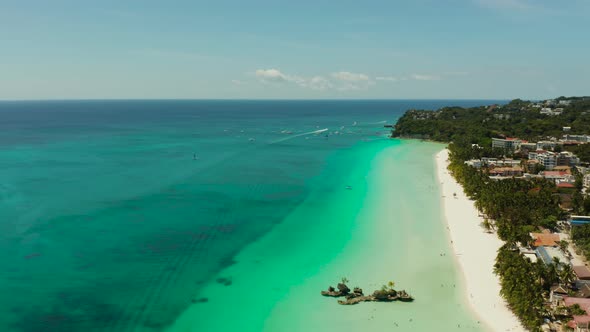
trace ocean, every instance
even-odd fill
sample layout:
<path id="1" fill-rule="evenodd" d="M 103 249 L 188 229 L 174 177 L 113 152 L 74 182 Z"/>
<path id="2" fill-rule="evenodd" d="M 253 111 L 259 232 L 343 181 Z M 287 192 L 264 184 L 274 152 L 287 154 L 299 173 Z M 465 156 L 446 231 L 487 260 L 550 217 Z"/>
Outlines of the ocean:
<path id="1" fill-rule="evenodd" d="M 434 169 L 434 154 L 444 147 L 435 143 L 389 139 L 385 124 L 393 124 L 407 109 L 490 104 L 494 101 L 413 100 L 381 101 L 257 101 L 125 100 L 119 101 L 0 101 L 0 290 L 0 331 L 41 331 L 330 331 L 455 329 L 485 331 L 468 308 L 457 267 L 452 257 L 440 210 L 440 195 Z M 369 292 L 392 280 L 417 298 L 414 303 L 365 303 L 346 308 L 318 293 L 344 277 Z"/>

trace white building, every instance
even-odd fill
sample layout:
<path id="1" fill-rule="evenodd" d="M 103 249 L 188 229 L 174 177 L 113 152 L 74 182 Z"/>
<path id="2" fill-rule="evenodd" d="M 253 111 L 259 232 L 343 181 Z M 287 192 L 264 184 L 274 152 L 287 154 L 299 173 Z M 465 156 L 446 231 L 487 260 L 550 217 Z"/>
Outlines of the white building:
<path id="1" fill-rule="evenodd" d="M 530 152 L 529 155 L 529 159 L 533 159 L 539 161 L 539 164 L 543 166 L 546 170 L 552 170 L 556 165 L 557 167 L 557 161 L 556 154 L 552 152 L 548 151 L 538 151 L 534 152 Z"/>
<path id="2" fill-rule="evenodd" d="M 507 139 L 492 138 L 492 148 L 499 148 L 507 150 L 516 150 L 520 148 L 520 145 L 523 141 L 517 138 L 505 138 Z"/>
<path id="3" fill-rule="evenodd" d="M 484 158 L 480 159 L 474 159 L 464 162 L 468 165 L 476 168 L 480 168 L 485 166 L 506 167 L 516 167 L 520 166 L 521 162 L 520 160 L 508 159 L 502 159 L 482 157 Z"/>
<path id="4" fill-rule="evenodd" d="M 530 160 L 537 160 L 547 170 L 551 170 L 557 166 L 574 166 L 578 165 L 580 161 L 578 157 L 574 154 L 568 151 L 564 151 L 559 153 L 548 151 L 539 150 L 534 152 L 529 152 L 529 156 L 528 156 Z"/>
<path id="5" fill-rule="evenodd" d="M 477 159 L 473 159 L 471 160 L 465 161 L 465 165 L 466 164 L 470 166 L 478 169 L 482 167 L 482 161 Z"/>
<path id="6" fill-rule="evenodd" d="M 537 149 L 537 144 L 535 143 L 522 142 L 520 146 L 520 150 L 525 149 L 529 151 L 533 151 Z"/>
<path id="7" fill-rule="evenodd" d="M 547 141 L 540 141 L 536 143 L 536 149 L 539 150 L 553 150 L 559 143 L 554 141 L 550 141 L 546 140 Z"/>
<path id="8" fill-rule="evenodd" d="M 567 135 L 563 135 L 562 141 L 574 141 L 579 142 L 586 143 L 590 142 L 590 136 L 588 135 L 579 135 L 565 134 Z"/>

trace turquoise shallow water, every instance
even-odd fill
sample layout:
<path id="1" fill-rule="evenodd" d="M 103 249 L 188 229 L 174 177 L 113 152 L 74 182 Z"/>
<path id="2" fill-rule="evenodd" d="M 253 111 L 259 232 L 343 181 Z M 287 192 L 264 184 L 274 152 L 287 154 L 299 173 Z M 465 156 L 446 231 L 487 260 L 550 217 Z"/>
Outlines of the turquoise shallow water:
<path id="1" fill-rule="evenodd" d="M 383 121 L 392 122 L 407 108 L 438 107 L 449 104 L 475 105 L 482 102 L 438 101 L 266 102 L 244 101 L 74 101 L 70 102 L 1 102 L 0 109 L 0 257 L 3 263 L 0 278 L 0 331 L 161 331 L 168 328 L 198 331 L 232 331 L 239 325 L 242 331 L 287 331 L 317 327 L 319 313 L 341 314 L 340 307 L 316 295 L 323 288 L 343 274 L 362 285 L 381 282 L 381 278 L 391 278 L 423 300 L 400 310 L 397 319 L 423 305 L 439 320 L 462 303 L 460 291 L 438 285 L 439 278 L 450 284 L 456 277 L 451 259 L 436 260 L 437 253 L 417 256 L 426 248 L 447 249 L 439 217 L 432 159 L 424 157 L 439 148 L 429 144 L 415 145 L 384 139 Z M 384 215 L 395 215 L 402 223 L 403 232 L 390 232 Z M 382 180 L 401 190 L 385 190 L 376 179 L 401 173 L 405 175 Z M 352 318 L 373 308 L 369 305 L 345 312 Z M 466 310 L 459 309 L 455 320 L 471 324 Z M 376 247 L 371 238 L 391 234 L 394 240 L 380 239 Z M 390 195 L 390 204 L 376 204 L 384 194 Z M 416 216 L 411 213 L 417 206 L 427 207 Z M 416 279 L 435 288 L 415 285 Z M 376 327 L 386 324 L 375 317 Z M 427 178 L 411 176 L 421 171 Z M 209 302 L 191 303 L 205 297 Z M 308 307 L 300 304 L 313 298 Z M 408 163 L 414 167 L 396 169 Z M 226 287 L 217 278 L 226 278 Z M 326 127 L 328 132 L 313 133 Z"/>

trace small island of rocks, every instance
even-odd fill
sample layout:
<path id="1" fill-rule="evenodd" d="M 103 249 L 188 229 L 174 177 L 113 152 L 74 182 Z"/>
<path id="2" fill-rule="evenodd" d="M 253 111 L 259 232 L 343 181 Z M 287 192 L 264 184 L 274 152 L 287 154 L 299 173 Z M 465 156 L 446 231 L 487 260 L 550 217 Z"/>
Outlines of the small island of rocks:
<path id="1" fill-rule="evenodd" d="M 397 291 L 394 288 L 395 283 L 391 281 L 380 289 L 373 292 L 372 295 L 364 295 L 362 289 L 358 287 L 354 287 L 352 291 L 350 289 L 347 285 L 348 281 L 346 278 L 342 278 L 341 282 L 337 284 L 336 288 L 330 286 L 327 291 L 322 291 L 321 295 L 329 297 L 344 297 L 346 300 L 338 300 L 338 303 L 342 305 L 353 305 L 362 302 L 391 302 L 395 301 L 410 302 L 414 300 L 405 290 Z"/>

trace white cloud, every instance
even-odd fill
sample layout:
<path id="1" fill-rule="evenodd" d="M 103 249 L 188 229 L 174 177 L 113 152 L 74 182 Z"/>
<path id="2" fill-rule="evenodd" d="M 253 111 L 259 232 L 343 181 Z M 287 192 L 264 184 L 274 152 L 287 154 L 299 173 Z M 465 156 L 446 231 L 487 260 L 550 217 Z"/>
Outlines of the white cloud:
<path id="1" fill-rule="evenodd" d="M 369 81 L 369 77 L 367 75 L 358 73 L 353 73 L 345 71 L 340 71 L 342 72 L 331 73 L 333 74 L 331 76 L 335 79 L 343 81 L 352 82 L 364 82 Z"/>
<path id="2" fill-rule="evenodd" d="M 311 78 L 307 84 L 308 87 L 313 89 L 316 90 L 324 90 L 333 88 L 333 84 L 327 79 L 321 76 L 315 76 Z"/>
<path id="3" fill-rule="evenodd" d="M 420 74 L 414 74 L 407 76 L 380 76 L 372 77 L 363 73 L 357 73 L 346 71 L 333 72 L 327 76 L 318 75 L 306 77 L 284 73 L 277 69 L 272 68 L 270 69 L 259 69 L 254 72 L 259 81 L 266 84 L 271 83 L 299 86 L 299 87 L 309 89 L 321 91 L 328 90 L 346 91 L 357 90 L 366 90 L 379 82 L 400 82 L 409 80 L 424 81 L 437 81 L 442 79 L 440 75 Z M 246 83 L 238 80 L 233 80 L 232 83 L 239 85 Z M 452 75 L 462 75 L 467 73 L 457 72 Z"/>
<path id="4" fill-rule="evenodd" d="M 341 71 L 330 74 L 334 81 L 334 85 L 336 89 L 341 91 L 354 90 L 366 90 L 370 86 L 376 83 L 370 79 L 368 75 L 360 73 L 354 73 L 346 71 Z"/>
<path id="5" fill-rule="evenodd" d="M 255 71 L 255 76 L 263 83 L 277 83 L 294 84 L 301 87 L 316 90 L 324 90 L 333 89 L 345 91 L 346 90 L 353 90 L 366 89 L 371 85 L 375 84 L 366 74 L 356 73 L 345 71 L 337 72 L 333 73 L 328 77 L 317 75 L 310 77 L 305 77 L 294 75 L 284 73 L 277 69 L 259 69 Z"/>
<path id="6" fill-rule="evenodd" d="M 422 81 L 436 81 L 441 80 L 441 77 L 437 75 L 433 75 L 417 74 L 412 74 L 411 77 L 412 79 Z"/>
<path id="7" fill-rule="evenodd" d="M 276 69 L 258 69 L 255 73 L 256 77 L 265 82 L 284 82 L 288 81 L 288 76 Z"/>
<path id="8" fill-rule="evenodd" d="M 396 82 L 400 80 L 400 78 L 389 76 L 378 76 L 374 79 L 378 81 L 383 81 Z"/>

